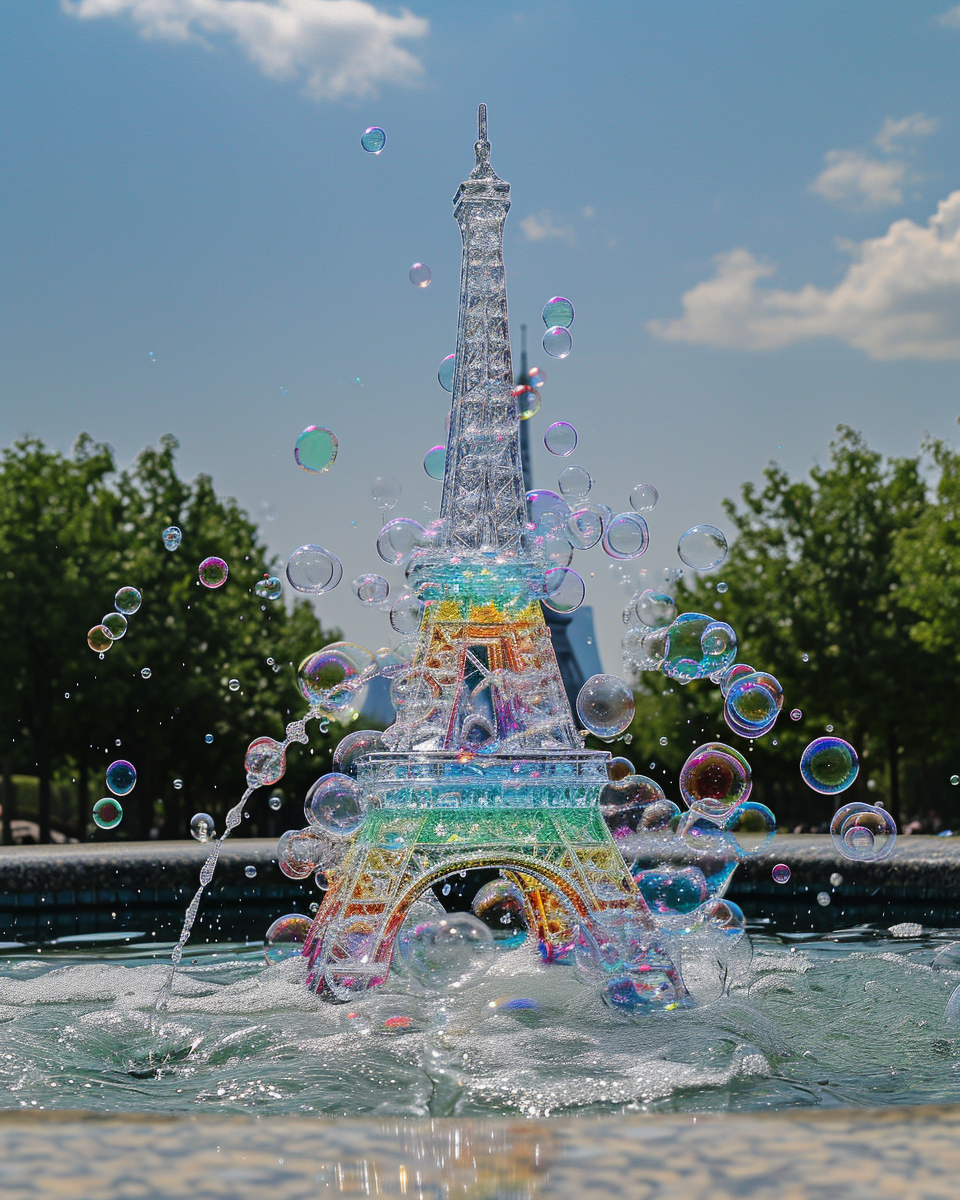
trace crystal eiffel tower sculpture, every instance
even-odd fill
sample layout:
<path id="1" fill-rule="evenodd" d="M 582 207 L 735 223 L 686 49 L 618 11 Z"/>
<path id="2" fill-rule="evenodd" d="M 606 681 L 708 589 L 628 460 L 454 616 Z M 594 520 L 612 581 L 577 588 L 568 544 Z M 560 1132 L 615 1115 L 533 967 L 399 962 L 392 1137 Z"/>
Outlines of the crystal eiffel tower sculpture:
<path id="1" fill-rule="evenodd" d="M 491 168 L 485 106 L 480 105 L 475 167 L 454 196 L 454 212 L 463 240 L 458 334 L 440 519 L 427 529 L 401 517 L 384 526 L 377 544 L 383 558 L 405 564 L 411 592 L 422 608 L 413 660 L 386 664 L 398 720 L 378 738 L 349 734 L 334 757 L 335 769 L 349 759 L 360 817 L 348 838 L 340 839 L 340 863 L 327 871 L 328 886 L 305 943 L 309 987 L 342 998 L 383 981 L 389 969 L 395 940 L 410 907 L 425 890 L 448 874 L 478 867 L 496 867 L 520 886 L 545 959 L 561 952 L 576 925 L 590 927 L 626 909 L 642 928 L 656 928 L 598 807 L 610 754 L 584 750 L 564 688 L 540 602 L 564 582 L 551 537 L 528 525 L 509 334 L 502 239 L 511 188 Z"/>

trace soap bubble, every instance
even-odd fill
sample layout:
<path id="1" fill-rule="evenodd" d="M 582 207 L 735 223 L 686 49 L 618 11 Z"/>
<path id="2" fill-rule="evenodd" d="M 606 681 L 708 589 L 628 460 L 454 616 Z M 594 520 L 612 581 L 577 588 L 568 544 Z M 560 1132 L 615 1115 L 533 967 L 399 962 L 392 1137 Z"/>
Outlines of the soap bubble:
<path id="1" fill-rule="evenodd" d="M 691 753 L 681 770 L 679 781 L 681 796 L 691 810 L 713 816 L 722 816 L 749 798 L 752 787 L 752 773 L 748 762 L 736 749 L 721 743 L 711 742 L 700 746 Z"/>
<path id="2" fill-rule="evenodd" d="M 783 693 L 780 684 L 772 675 L 762 672 L 750 672 L 736 678 L 726 693 L 724 711 L 724 720 L 733 731 L 745 737 L 760 737 L 769 732 L 775 724 L 783 702 Z"/>
<path id="3" fill-rule="evenodd" d="M 583 467 L 572 465 L 567 467 L 560 473 L 558 483 L 561 495 L 566 499 L 581 499 L 588 495 L 593 485 L 592 477 Z"/>
<path id="4" fill-rule="evenodd" d="M 610 557 L 622 561 L 639 557 L 646 551 L 649 541 L 649 534 L 646 522 L 639 514 L 624 512 L 611 518 L 607 526 L 602 542 L 603 549 Z"/>
<path id="5" fill-rule="evenodd" d="M 125 796 L 131 792 L 136 785 L 137 773 L 134 765 L 126 760 L 116 760 L 109 765 L 105 774 L 105 781 L 110 792 L 117 796 Z"/>
<path id="6" fill-rule="evenodd" d="M 471 912 L 490 929 L 495 944 L 502 948 L 511 949 L 523 944 L 527 937 L 528 931 L 523 894 L 517 885 L 505 879 L 497 879 L 484 884 L 475 895 L 471 905 Z"/>
<path id="7" fill-rule="evenodd" d="M 244 763 L 248 785 L 256 787 L 276 784 L 285 774 L 285 753 L 283 745 L 272 738 L 264 736 L 253 740 L 246 751 Z"/>
<path id="8" fill-rule="evenodd" d="M 162 533 L 162 541 L 165 549 L 171 552 L 175 551 L 180 545 L 182 538 L 182 531 L 176 526 L 169 526 L 164 529 Z"/>
<path id="9" fill-rule="evenodd" d="M 593 506 L 585 506 L 574 511 L 569 515 L 565 523 L 564 530 L 567 538 L 575 549 L 586 550 L 598 544 L 603 534 L 603 519 Z"/>
<path id="10" fill-rule="evenodd" d="M 630 493 L 629 502 L 634 511 L 641 513 L 651 511 L 656 507 L 659 499 L 658 490 L 652 484 L 642 483 L 635 486 Z"/>
<path id="11" fill-rule="evenodd" d="M 518 417 L 522 420 L 528 420 L 539 412 L 542 402 L 538 390 L 528 385 L 517 385 L 512 391 Z"/>
<path id="12" fill-rule="evenodd" d="M 127 629 L 128 623 L 126 618 L 122 613 L 116 612 L 111 612 L 104 617 L 100 627 L 106 630 L 109 637 L 113 640 L 118 640 L 123 637 Z"/>
<path id="13" fill-rule="evenodd" d="M 720 677 L 720 687 L 721 693 L 725 698 L 736 680 L 754 673 L 754 668 L 748 664 L 742 663 L 734 663 L 723 671 Z"/>
<path id="14" fill-rule="evenodd" d="M 845 740 L 835 737 L 821 737 L 811 742 L 804 750 L 800 764 L 801 775 L 808 786 L 821 794 L 834 794 L 844 791 L 854 782 L 859 770 L 858 757 L 853 747 Z"/>
<path id="15" fill-rule="evenodd" d="M 527 373 L 527 377 L 530 385 L 536 388 L 542 388 L 546 381 L 546 376 L 540 367 L 534 366 L 529 369 Z"/>
<path id="16" fill-rule="evenodd" d="M 213 817 L 203 812 L 198 812 L 190 819 L 190 833 L 198 842 L 205 843 L 215 837 L 215 825 Z"/>
<path id="17" fill-rule="evenodd" d="M 95 824 L 102 829 L 111 829 L 116 827 L 122 819 L 123 813 L 122 807 L 117 800 L 111 797 L 99 799 L 93 806 L 92 814 Z"/>
<path id="18" fill-rule="evenodd" d="M 680 538 L 678 544 L 678 555 L 685 565 L 700 571 L 706 571 L 719 565 L 726 556 L 728 547 L 725 535 L 718 529 L 710 525 L 697 525 L 687 530 Z"/>
<path id="19" fill-rule="evenodd" d="M 544 578 L 546 594 L 543 599 L 544 606 L 562 613 L 575 611 L 582 604 L 585 597 L 585 585 L 578 573 L 567 567 L 559 567 L 547 571 Z"/>
<path id="20" fill-rule="evenodd" d="M 572 325 L 575 316 L 573 304 L 564 297 L 556 296 L 547 301 L 542 311 L 542 318 L 545 326 L 549 328 L 560 327 L 565 329 Z"/>
<path id="21" fill-rule="evenodd" d="M 821 907 L 825 907 L 829 906 L 831 902 L 831 898 L 829 894 L 825 892 L 819 892 L 816 897 L 816 901 Z"/>
<path id="22" fill-rule="evenodd" d="M 409 518 L 399 517 L 385 524 L 378 535 L 376 546 L 378 555 L 387 563 L 393 565 L 404 565 L 416 549 L 424 547 L 429 543 L 426 532 L 421 523 Z"/>
<path id="23" fill-rule="evenodd" d="M 210 744 L 214 741 L 213 734 L 207 733 L 204 738 L 205 743 Z"/>
<path id="24" fill-rule="evenodd" d="M 87 634 L 87 642 L 90 648 L 94 651 L 102 654 L 107 652 L 112 647 L 113 639 L 108 630 L 102 625 L 96 625 L 89 630 Z"/>
<path id="25" fill-rule="evenodd" d="M 791 869 L 788 864 L 778 863 L 773 868 L 771 873 L 774 883 L 782 885 L 788 883 L 792 874 Z"/>
<path id="26" fill-rule="evenodd" d="M 610 758 L 606 765 L 607 779 L 614 782 L 621 780 L 634 773 L 634 767 L 632 762 L 625 757 L 619 756 Z"/>
<path id="27" fill-rule="evenodd" d="M 553 358 L 562 359 L 568 356 L 572 348 L 572 338 L 567 329 L 562 326 L 554 326 L 547 329 L 543 337 L 542 343 L 544 351 Z"/>
<path id="28" fill-rule="evenodd" d="M 124 586 L 118 590 L 115 596 L 115 608 L 117 612 L 128 616 L 137 612 L 142 602 L 142 594 L 137 588 L 130 586 Z"/>
<path id="29" fill-rule="evenodd" d="M 365 819 L 366 805 L 361 787 L 356 781 L 347 775 L 334 772 L 322 776 L 312 784 L 307 793 L 304 805 L 305 816 L 311 824 L 336 837 L 347 837 L 358 829 Z"/>
<path id="30" fill-rule="evenodd" d="M 588 731 L 600 737 L 613 737 L 624 731 L 631 723 L 635 709 L 633 692 L 626 682 L 618 676 L 607 674 L 597 674 L 588 679 L 581 688 L 576 701 L 576 711 L 581 722 Z"/>
<path id="31" fill-rule="evenodd" d="M 330 429 L 317 425 L 311 425 L 306 427 L 296 440 L 294 450 L 295 460 L 301 468 L 311 473 L 324 473 L 332 466 L 336 459 L 338 450 L 338 440 Z"/>
<path id="32" fill-rule="evenodd" d="M 404 592 L 394 601 L 389 614 L 390 624 L 395 631 L 402 634 L 415 634 L 419 629 L 424 606 L 417 596 L 409 592 Z"/>
<path id="33" fill-rule="evenodd" d="M 746 919 L 741 908 L 734 902 L 725 898 L 713 898 L 705 902 L 698 911 L 697 915 L 700 922 L 713 930 L 718 931 L 732 940 L 739 940 L 745 935 Z"/>
<path id="34" fill-rule="evenodd" d="M 644 961 L 642 965 L 618 974 L 604 983 L 600 994 L 605 1004 L 621 1013 L 640 1015 L 673 1009 L 680 1003 L 680 988 L 676 972 L 663 952 L 657 952 L 647 956 L 652 962 Z"/>
<path id="35" fill-rule="evenodd" d="M 769 807 L 754 801 L 748 801 L 738 805 L 725 820 L 725 828 L 733 837 L 742 858 L 758 854 L 765 849 L 776 833 L 776 819 Z"/>
<path id="36" fill-rule="evenodd" d="M 638 618 L 647 627 L 656 629 L 668 627 L 676 618 L 676 603 L 673 597 L 653 589 L 644 589 L 635 603 L 635 610 Z"/>
<path id="37" fill-rule="evenodd" d="M 442 388 L 448 392 L 453 392 L 454 384 L 455 362 L 455 354 L 451 354 L 442 359 L 438 368 L 438 380 Z"/>
<path id="38" fill-rule="evenodd" d="M 366 755 L 385 751 L 381 732 L 374 730 L 356 730 L 345 736 L 338 744 L 333 754 L 332 763 L 334 771 L 356 778 L 358 764 Z"/>
<path id="39" fill-rule="evenodd" d="M 408 274 L 411 283 L 420 288 L 424 289 L 428 287 L 432 278 L 432 273 L 429 266 L 419 262 L 415 262 L 411 267 Z"/>
<path id="40" fill-rule="evenodd" d="M 380 127 L 368 127 L 362 135 L 360 141 L 362 148 L 369 153 L 376 155 L 380 153 L 385 146 L 386 138 L 385 132 Z"/>
<path id="41" fill-rule="evenodd" d="M 346 642 L 334 642 L 304 659 L 297 668 L 297 685 L 303 695 L 315 710 L 331 713 L 342 711 L 352 706 L 359 693 L 378 673 L 377 659 L 369 650 L 357 644 Z"/>
<path id="42" fill-rule="evenodd" d="M 328 851 L 330 844 L 330 839 L 318 829 L 310 827 L 300 830 L 290 830 L 281 835 L 277 847 L 277 864 L 283 874 L 292 879 L 306 879 L 315 872 Z"/>
<path id="43" fill-rule="evenodd" d="M 666 640 L 664 657 L 661 667 L 664 674 L 682 683 L 712 675 L 725 670 L 736 656 L 737 644 L 736 635 L 732 627 L 703 614 L 683 613 L 662 632 Z"/>
<path id="44" fill-rule="evenodd" d="M 363 574 L 353 580 L 352 585 L 355 594 L 360 601 L 366 605 L 375 605 L 383 603 L 387 599 L 389 592 L 389 582 L 381 576 L 374 574 Z"/>
<path id="45" fill-rule="evenodd" d="M 707 901 L 709 893 L 706 878 L 700 868 L 691 866 L 675 869 L 664 865 L 654 869 L 641 870 L 633 876 L 638 889 L 651 912 L 660 915 L 691 912 Z"/>
<path id="46" fill-rule="evenodd" d="M 394 508 L 398 502 L 401 494 L 401 485 L 395 477 L 387 475 L 377 475 L 371 483 L 370 491 L 371 495 L 381 510 L 386 511 Z"/>
<path id="47" fill-rule="evenodd" d="M 555 513 L 557 522 L 566 520 L 570 513 L 570 506 L 555 492 L 545 489 L 535 489 L 526 493 L 526 499 L 531 522 L 538 527 L 542 527 L 544 517 L 549 513 Z"/>
<path id="48" fill-rule="evenodd" d="M 398 938 L 399 957 L 403 966 L 423 988 L 433 991 L 459 990 L 471 983 L 486 971 L 491 961 L 489 951 L 493 945 L 493 936 L 489 928 L 474 916 L 464 913 L 451 913 L 445 918 L 404 926 Z"/>
<path id="49" fill-rule="evenodd" d="M 424 457 L 423 463 L 424 471 L 432 480 L 443 480 L 446 457 L 446 445 L 437 445 L 428 450 Z"/>
<path id="50" fill-rule="evenodd" d="M 663 832 L 677 812 L 677 808 L 671 801 L 667 801 L 660 785 L 646 776 L 631 773 L 619 779 L 606 783 L 600 792 L 599 803 L 601 814 L 615 839 L 622 840 L 636 833 L 653 834 Z"/>
<path id="51" fill-rule="evenodd" d="M 802 712 L 799 708 L 795 708 L 790 711 L 790 716 L 791 720 L 795 721 L 799 721 L 802 717 Z"/>
<path id="52" fill-rule="evenodd" d="M 279 599 L 282 594 L 282 582 L 278 576 L 266 575 L 254 585 L 254 592 L 258 597 L 272 601 Z"/>
<path id="53" fill-rule="evenodd" d="M 288 582 L 297 592 L 319 595 L 330 591 L 338 585 L 342 577 L 342 564 L 337 556 L 323 547 L 315 544 L 307 544 L 300 547 L 291 554 L 286 565 L 285 571 Z"/>
<path id="54" fill-rule="evenodd" d="M 183 780 L 175 778 L 173 781 L 173 786 L 175 790 L 181 790 L 183 786 Z"/>
<path id="55" fill-rule="evenodd" d="M 830 885 L 837 888 L 843 884 L 843 876 L 838 873 L 832 873 L 829 878 Z"/>
<path id="56" fill-rule="evenodd" d="M 281 795 L 271 795 L 268 799 L 268 807 L 273 811 L 278 811 L 282 807 L 283 799 Z"/>
<path id="57" fill-rule="evenodd" d="M 575 427 L 566 422 L 556 422 L 549 426 L 544 435 L 544 444 L 549 452 L 558 456 L 566 457 L 573 453 L 577 445 L 578 435 Z"/>
<path id="58" fill-rule="evenodd" d="M 141 676 L 144 680 L 151 678 L 152 674 L 152 670 L 148 667 L 143 667 L 140 672 Z"/>
<path id="59" fill-rule="evenodd" d="M 232 692 L 237 692 L 240 688 L 240 684 L 239 680 L 235 678 L 231 678 L 228 682 L 228 689 Z"/>
<path id="60" fill-rule="evenodd" d="M 244 870 L 245 878 L 252 879 L 257 876 L 257 869 L 255 865 L 250 864 L 245 866 Z"/>
<path id="61" fill-rule="evenodd" d="M 301 954 L 303 946 L 307 939 L 311 924 L 308 918 L 299 914 L 294 913 L 279 917 L 269 926 L 264 939 L 264 955 L 267 962 L 271 964 L 279 963 L 285 959 Z"/>
<path id="62" fill-rule="evenodd" d="M 842 806 L 835 814 L 831 821 L 830 832 L 834 846 L 845 858 L 857 861 L 877 861 L 887 857 L 893 850 L 897 836 L 896 824 L 890 814 L 882 807 L 856 802 Z"/>
<path id="63" fill-rule="evenodd" d="M 217 557 L 208 557 L 202 561 L 198 568 L 199 579 L 202 585 L 209 589 L 216 589 L 223 585 L 227 580 L 229 569 L 225 561 Z"/>

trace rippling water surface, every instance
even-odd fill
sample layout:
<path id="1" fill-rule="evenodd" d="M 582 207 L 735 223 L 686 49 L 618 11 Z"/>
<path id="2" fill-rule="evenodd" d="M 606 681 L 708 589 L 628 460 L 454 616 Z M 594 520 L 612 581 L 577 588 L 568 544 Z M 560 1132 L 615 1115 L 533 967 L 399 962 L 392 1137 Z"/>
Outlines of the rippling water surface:
<path id="1" fill-rule="evenodd" d="M 754 936 L 753 966 L 725 996 L 703 1007 L 630 1019 L 606 1007 L 571 967 L 542 967 L 526 947 L 501 954 L 476 986 L 441 999 L 425 996 L 400 978 L 353 1005 L 326 1004 L 304 990 L 300 959 L 267 966 L 258 950 L 224 944 L 196 951 L 178 976 L 170 1008 L 160 1018 L 153 1007 L 168 972 L 167 947 L 13 956 L 0 960 L 0 1105 L 171 1113 L 196 1111 L 399 1115 L 510 1114 L 545 1115 L 587 1111 L 749 1109 L 810 1105 L 917 1103 L 960 1100 L 960 1029 L 944 1026 L 944 1004 L 960 982 L 960 972 L 931 969 L 932 957 L 959 932 L 909 940 L 863 934 L 786 945 L 769 936 Z M 535 1000 L 536 1008 L 503 1009 L 503 998 Z"/>

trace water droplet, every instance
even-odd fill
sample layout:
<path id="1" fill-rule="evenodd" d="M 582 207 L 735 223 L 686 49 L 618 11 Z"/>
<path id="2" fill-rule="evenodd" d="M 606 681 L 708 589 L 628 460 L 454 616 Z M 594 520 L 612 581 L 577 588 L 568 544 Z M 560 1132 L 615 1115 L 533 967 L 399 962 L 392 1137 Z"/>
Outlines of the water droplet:
<path id="1" fill-rule="evenodd" d="M 165 549 L 171 552 L 175 551 L 180 545 L 182 538 L 182 533 L 178 526 L 167 526 L 162 533 L 162 541 Z"/>

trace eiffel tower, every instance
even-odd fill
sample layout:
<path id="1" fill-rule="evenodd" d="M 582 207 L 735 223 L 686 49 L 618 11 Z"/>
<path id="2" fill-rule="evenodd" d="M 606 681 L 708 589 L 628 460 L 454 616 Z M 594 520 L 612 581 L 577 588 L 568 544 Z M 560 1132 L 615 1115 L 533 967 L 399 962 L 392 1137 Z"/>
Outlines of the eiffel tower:
<path id="1" fill-rule="evenodd" d="M 576 923 L 590 927 L 611 911 L 629 910 L 651 932 L 656 928 L 598 808 L 599 795 L 607 780 L 608 753 L 584 749 L 571 712 L 540 601 L 549 594 L 547 574 L 558 569 L 547 538 L 528 525 L 509 334 L 502 240 L 511 189 L 491 168 L 485 105 L 480 105 L 475 167 L 453 200 L 463 243 L 458 334 L 440 519 L 408 557 L 407 576 L 423 606 L 414 661 L 392 678 L 391 692 L 398 720 L 383 736 L 386 750 L 365 754 L 355 768 L 366 802 L 366 816 L 330 882 L 305 944 L 309 987 L 342 999 L 382 981 L 388 972 L 396 936 L 412 903 L 440 878 L 469 868 L 496 867 L 520 885 L 545 959 L 560 954 Z"/>

